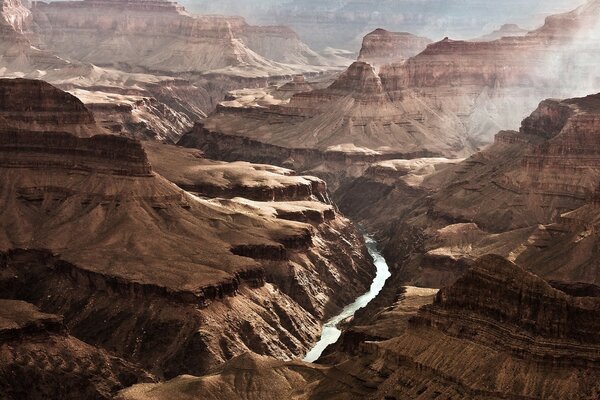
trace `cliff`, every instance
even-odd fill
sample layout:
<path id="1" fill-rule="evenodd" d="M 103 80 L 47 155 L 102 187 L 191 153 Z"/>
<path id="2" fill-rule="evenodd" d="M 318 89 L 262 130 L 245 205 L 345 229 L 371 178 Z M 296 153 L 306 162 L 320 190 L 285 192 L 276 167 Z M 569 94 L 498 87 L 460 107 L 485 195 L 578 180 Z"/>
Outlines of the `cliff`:
<path id="1" fill-rule="evenodd" d="M 21 79 L 0 79 L 0 117 L 3 122 L 0 130 L 20 130 L 44 132 L 66 132 L 85 137 L 101 132 L 95 124 L 94 117 L 79 99 L 54 87 L 46 82 Z"/>
<path id="2" fill-rule="evenodd" d="M 520 123 L 544 98 L 570 96 L 576 93 L 587 93 L 597 87 L 598 75 L 593 62 L 598 56 L 596 47 L 590 37 L 594 37 L 592 20 L 587 15 L 594 9 L 591 3 L 561 19 L 566 26 L 561 37 L 547 32 L 547 27 L 519 36 L 509 36 L 490 41 L 470 41 L 446 39 L 428 45 L 407 59 L 381 63 L 380 58 L 418 40 L 411 36 L 378 30 L 365 36 L 362 55 L 330 87 L 296 94 L 287 102 L 250 106 L 224 102 L 203 124 L 208 130 L 224 136 L 241 136 L 264 144 L 289 148 L 330 149 L 361 149 L 372 152 L 424 154 L 455 158 L 469 155 L 493 141 L 493 135 L 501 130 L 518 129 Z M 320 166 L 332 175 L 345 173 L 327 166 Z M 552 24 L 553 19 L 549 18 L 547 24 Z"/>
<path id="3" fill-rule="evenodd" d="M 340 343 L 323 357 L 318 365 L 294 361 L 286 363 L 249 354 L 230 361 L 210 375 L 199 377 L 180 377 L 164 383 L 134 386 L 120 393 L 119 399 L 146 399 L 190 398 L 204 392 L 212 399 L 254 398 L 263 399 L 294 394 L 303 398 L 374 399 L 411 398 L 418 399 L 447 398 L 492 399 L 593 399 L 598 393 L 598 355 L 597 318 L 600 311 L 600 299 L 596 297 L 575 297 L 553 288 L 543 280 L 499 256 L 488 255 L 479 259 L 455 284 L 439 291 L 412 287 L 402 288 L 402 294 L 389 305 L 374 307 L 370 304 L 367 311 L 344 332 Z"/>

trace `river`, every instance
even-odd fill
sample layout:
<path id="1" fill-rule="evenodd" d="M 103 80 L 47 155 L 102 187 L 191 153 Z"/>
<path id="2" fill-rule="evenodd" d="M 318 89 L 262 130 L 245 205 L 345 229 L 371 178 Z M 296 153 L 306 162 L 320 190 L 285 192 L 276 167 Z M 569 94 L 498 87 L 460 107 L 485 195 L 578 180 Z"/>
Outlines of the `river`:
<path id="1" fill-rule="evenodd" d="M 368 250 L 374 261 L 376 268 L 376 275 L 370 287 L 369 291 L 357 298 L 354 302 L 347 306 L 337 315 L 325 323 L 323 327 L 320 339 L 310 351 L 305 355 L 304 361 L 313 362 L 317 360 L 322 354 L 326 347 L 337 342 L 341 335 L 341 330 L 337 328 L 341 322 L 354 315 L 356 311 L 364 307 L 377 296 L 383 287 L 386 281 L 391 275 L 389 268 L 385 260 L 377 248 L 377 244 L 374 239 L 370 238 L 369 236 L 365 236 L 366 245 Z"/>

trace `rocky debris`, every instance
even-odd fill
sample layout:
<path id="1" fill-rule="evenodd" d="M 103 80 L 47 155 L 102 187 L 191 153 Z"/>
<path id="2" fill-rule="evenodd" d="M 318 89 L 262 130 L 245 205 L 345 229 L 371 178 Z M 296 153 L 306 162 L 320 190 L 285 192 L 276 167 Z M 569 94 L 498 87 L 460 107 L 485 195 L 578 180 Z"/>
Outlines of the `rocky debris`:
<path id="1" fill-rule="evenodd" d="M 364 36 L 358 60 L 367 62 L 372 65 L 377 66 L 405 60 L 418 54 L 424 50 L 432 41 L 429 39 L 421 37 L 405 32 L 392 32 L 379 28 Z"/>
<path id="2" fill-rule="evenodd" d="M 0 379 L 0 396 L 6 400 L 55 398 L 74 399 L 88 398 L 103 399 L 112 399 L 116 392 L 135 383 L 152 382 L 153 378 L 135 365 L 113 356 L 104 351 L 89 345 L 68 334 L 63 323 L 63 318 L 56 315 L 42 313 L 34 306 L 26 302 L 13 300 L 0 300 Z"/>

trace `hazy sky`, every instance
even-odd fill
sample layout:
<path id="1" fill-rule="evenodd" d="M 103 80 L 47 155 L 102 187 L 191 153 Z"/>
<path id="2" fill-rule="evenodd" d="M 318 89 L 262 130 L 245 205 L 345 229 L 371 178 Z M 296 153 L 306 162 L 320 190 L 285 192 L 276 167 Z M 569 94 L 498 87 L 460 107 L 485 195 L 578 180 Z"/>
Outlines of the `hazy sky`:
<path id="1" fill-rule="evenodd" d="M 296 30 L 304 40 L 317 47 L 323 47 L 329 41 L 338 46 L 344 43 L 358 43 L 363 34 L 378 27 L 399 31 L 407 31 L 427 36 L 435 40 L 447 36 L 466 39 L 479 36 L 494 30 L 504 23 L 516 23 L 527 29 L 532 29 L 542 24 L 546 15 L 570 10 L 585 2 L 585 0 L 389 0 L 192 0 L 180 0 L 189 10 L 199 13 L 220 13 L 241 15 L 247 18 L 250 22 L 260 24 L 285 24 Z"/>

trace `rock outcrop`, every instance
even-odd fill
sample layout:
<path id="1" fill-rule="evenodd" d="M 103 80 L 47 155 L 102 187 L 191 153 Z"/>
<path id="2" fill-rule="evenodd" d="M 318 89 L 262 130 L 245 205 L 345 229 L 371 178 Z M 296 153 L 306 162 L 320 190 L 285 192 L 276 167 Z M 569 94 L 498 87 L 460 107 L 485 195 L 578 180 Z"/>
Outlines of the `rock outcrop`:
<path id="1" fill-rule="evenodd" d="M 325 203 L 330 202 L 326 184 L 323 180 L 309 176 L 295 176 L 293 171 L 275 166 L 251 164 L 246 162 L 233 162 L 229 163 L 213 161 L 203 157 L 202 153 L 196 150 L 152 143 L 148 142 L 144 145 L 154 169 L 159 173 L 185 190 L 204 197 L 213 197 L 228 198 L 239 197 L 262 202 L 279 201 L 309 201 L 313 200 Z"/>
<path id="2" fill-rule="evenodd" d="M 577 297 L 555 289 L 543 280 L 499 256 L 489 255 L 479 259 L 455 284 L 439 291 L 412 287 L 402 288 L 402 294 L 390 304 L 374 308 L 371 304 L 344 334 L 339 344 L 315 365 L 296 362 L 284 363 L 249 355 L 230 361 L 210 375 L 202 377 L 180 377 L 166 383 L 134 386 L 120 393 L 119 399 L 151 399 L 190 398 L 206 392 L 211 399 L 255 398 L 268 399 L 275 395 L 285 396 L 293 393 L 300 398 L 375 399 L 410 399 L 452 398 L 487 399 L 587 399 L 597 397 L 600 392 L 598 383 L 599 361 L 597 325 L 600 302 L 599 297 Z"/>
<path id="3" fill-rule="evenodd" d="M 257 76 L 285 75 L 311 69 L 312 65 L 328 66 L 327 60 L 315 53 L 302 43 L 294 32 L 284 27 L 257 27 L 248 25 L 241 17 L 207 16 L 191 15 L 175 2 L 163 1 L 148 2 L 135 0 L 121 1 L 84 0 L 75 2 L 34 3 L 33 12 L 35 36 L 40 45 L 62 56 L 102 66 L 109 66 L 131 71 L 156 72 L 161 74 L 186 73 L 200 74 L 210 72 L 226 75 Z M 314 72 L 320 69 L 313 67 Z"/>
<path id="4" fill-rule="evenodd" d="M 212 94 L 200 84 L 193 84 L 185 80 L 142 74 L 131 74 L 120 71 L 100 68 L 74 60 L 67 60 L 32 45 L 32 27 L 33 21 L 30 11 L 24 7 L 20 0 L 12 0 L 3 4 L 0 19 L 0 33 L 3 37 L 0 46 L 0 70 L 4 77 L 42 79 L 70 91 L 90 106 L 98 120 L 111 132 L 138 138 L 150 138 L 175 141 L 197 121 L 205 115 L 203 110 L 210 110 L 214 105 L 211 99 Z M 229 86 L 221 90 L 229 90 Z"/>
<path id="5" fill-rule="evenodd" d="M 440 291 L 432 304 L 422 307 L 415 316 L 409 317 L 407 325 L 401 324 L 392 339 L 375 342 L 364 342 L 355 347 L 354 367 L 349 360 L 344 365 L 351 371 L 364 370 L 363 379 L 370 377 L 377 388 L 371 398 L 404 398 L 427 399 L 434 397 L 455 397 L 483 399 L 517 398 L 540 399 L 586 399 L 598 396 L 598 336 L 594 327 L 600 299 L 596 297 L 573 297 L 553 288 L 549 284 L 501 257 L 491 255 L 480 258 L 470 270 L 453 285 Z M 386 312 L 374 320 L 382 319 Z"/>
<path id="6" fill-rule="evenodd" d="M 477 41 L 484 41 L 484 42 L 497 40 L 506 37 L 525 36 L 528 32 L 527 30 L 520 27 L 516 24 L 503 24 L 499 29 L 492 32 L 486 35 L 481 36 L 475 39 Z"/>
<path id="7" fill-rule="evenodd" d="M 410 154 L 414 157 L 433 156 L 456 158 L 470 155 L 492 141 L 493 135 L 500 130 L 517 129 L 522 119 L 545 98 L 588 93 L 597 86 L 598 74 L 591 60 L 598 60 L 597 48 L 589 38 L 593 37 L 594 19 L 587 16 L 592 15 L 597 2 L 592 1 L 567 15 L 549 18 L 545 26 L 524 36 L 505 37 L 492 41 L 465 41 L 446 39 L 429 45 L 420 53 L 406 60 L 379 65 L 377 69 L 367 62 L 370 49 L 377 55 L 377 46 L 395 48 L 393 34 L 377 31 L 366 37 L 362 60 L 353 64 L 329 87 L 296 94 L 287 102 L 249 106 L 233 102 L 222 103 L 214 114 L 203 122 L 204 129 L 222 136 L 222 141 L 233 141 L 232 136 L 241 137 L 245 140 L 292 149 L 303 148 L 322 151 L 338 150 L 350 153 L 358 151 L 379 153 L 388 159 L 401 158 L 391 154 Z M 322 164 L 319 169 L 334 175 L 346 175 L 345 169 Z M 560 36 L 550 27 L 558 24 L 555 20 L 566 26 Z M 246 160 L 255 161 L 252 149 L 245 148 Z M 576 71 L 568 65 L 579 65 Z"/>
<path id="8" fill-rule="evenodd" d="M 14 130 L 33 131 L 42 133 L 55 132 L 62 132 L 71 133 L 77 136 L 89 137 L 100 132 L 92 114 L 79 99 L 54 87 L 43 81 L 35 81 L 23 79 L 0 79 L 0 131 Z"/>
<path id="9" fill-rule="evenodd" d="M 379 237 L 386 242 L 385 254 L 392 267 L 397 269 L 398 283 L 410 283 L 439 288 L 454 281 L 476 257 L 489 253 L 500 254 L 533 271 L 544 279 L 595 284 L 599 282 L 595 259 L 597 195 L 600 179 L 598 163 L 597 129 L 600 112 L 599 94 L 568 100 L 545 100 L 522 124 L 520 131 L 505 131 L 498 133 L 494 145 L 462 162 L 451 164 L 429 159 L 430 167 L 414 170 L 395 167 L 392 161 L 375 164 L 360 178 L 341 187 L 334 196 L 344 212 L 379 232 Z"/>

